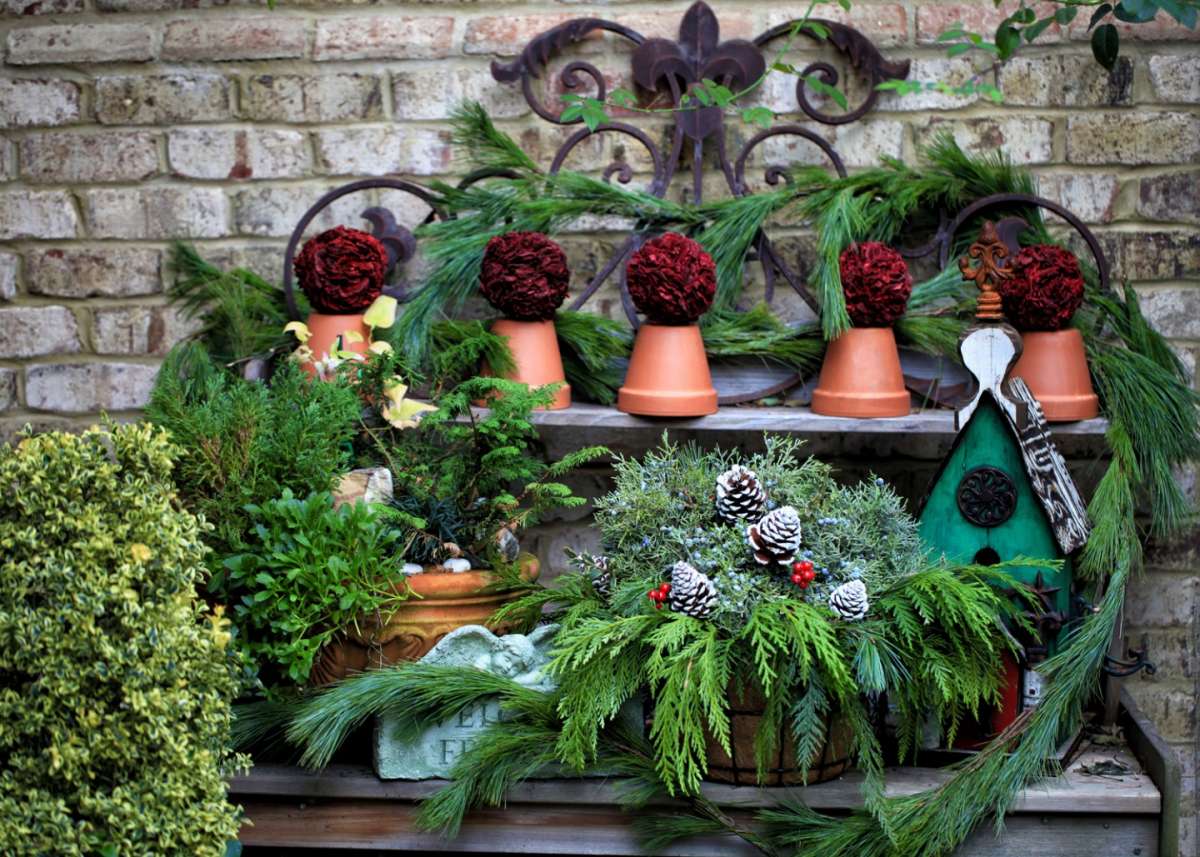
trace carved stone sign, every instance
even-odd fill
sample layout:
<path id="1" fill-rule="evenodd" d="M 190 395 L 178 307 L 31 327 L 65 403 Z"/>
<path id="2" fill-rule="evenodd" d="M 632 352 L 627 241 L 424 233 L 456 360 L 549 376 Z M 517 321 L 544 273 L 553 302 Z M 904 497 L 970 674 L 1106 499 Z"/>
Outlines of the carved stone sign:
<path id="1" fill-rule="evenodd" d="M 375 740 L 375 766 L 380 779 L 416 780 L 447 777 L 455 761 L 488 726 L 501 720 L 501 713 L 497 700 L 489 699 L 431 727 L 416 740 L 407 742 L 396 739 L 396 716 L 382 715 L 377 720 Z M 548 661 L 551 642 L 558 625 L 539 627 L 527 636 L 512 634 L 498 637 L 482 626 L 466 626 L 449 633 L 422 659 L 423 663 L 473 667 L 510 678 L 523 686 L 548 691 L 555 687 L 542 671 Z"/>

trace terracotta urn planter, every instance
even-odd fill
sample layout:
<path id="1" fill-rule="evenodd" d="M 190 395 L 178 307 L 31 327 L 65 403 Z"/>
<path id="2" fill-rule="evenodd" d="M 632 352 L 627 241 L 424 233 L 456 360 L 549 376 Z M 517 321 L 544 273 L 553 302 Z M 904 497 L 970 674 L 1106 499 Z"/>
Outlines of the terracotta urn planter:
<path id="1" fill-rule="evenodd" d="M 718 394 L 714 387 L 700 329 L 697 324 L 673 325 L 647 323 L 638 328 L 624 384 L 618 392 L 617 409 L 630 414 L 661 417 L 696 417 L 715 413 L 718 408 Z"/>
<path id="2" fill-rule="evenodd" d="M 706 751 L 708 766 L 707 780 L 740 785 L 759 785 L 774 786 L 821 783 L 841 776 L 851 765 L 852 732 L 844 720 L 830 717 L 826 725 L 826 742 L 808 761 L 807 776 L 803 774 L 796 752 L 790 725 L 785 722 L 780 723 L 776 752 L 760 784 L 755 760 L 754 737 L 762 721 L 766 704 L 757 688 L 746 688 L 739 691 L 731 687 L 728 696 L 731 731 L 730 742 L 732 755 L 726 753 L 710 735 L 707 740 Z"/>
<path id="3" fill-rule="evenodd" d="M 311 312 L 306 323 L 310 334 L 307 344 L 314 356 L 315 361 L 324 360 L 331 350 L 335 348 L 339 336 L 343 338 L 341 349 L 359 354 L 367 354 L 370 332 L 363 320 L 363 314 L 327 314 Z M 302 364 L 302 368 L 312 377 L 316 377 L 317 371 L 313 361 L 308 361 Z M 348 333 L 358 334 L 358 341 L 351 341 L 344 335 Z"/>
<path id="4" fill-rule="evenodd" d="M 408 576 L 394 587 L 397 593 L 409 591 L 408 599 L 395 605 L 389 614 L 364 620 L 357 631 L 349 630 L 338 642 L 323 649 L 313 667 L 310 681 L 315 687 L 328 684 L 349 674 L 402 661 L 417 661 L 426 654 L 449 632 L 467 625 L 482 625 L 499 635 L 510 629 L 487 621 L 498 609 L 516 597 L 512 591 L 489 591 L 497 581 L 496 574 L 487 570 L 474 570 L 458 573 L 445 572 L 429 567 L 424 572 Z M 530 582 L 538 577 L 540 570 L 538 560 L 532 555 L 522 554 L 520 560 L 522 578 Z"/>
<path id="5" fill-rule="evenodd" d="M 891 327 L 853 327 L 828 344 L 817 387 L 813 392 L 812 411 L 820 415 L 862 418 L 879 418 L 907 416 L 911 408 L 910 396 L 904 384 L 896 341 Z"/>
<path id="6" fill-rule="evenodd" d="M 1018 377 L 1025 381 L 1031 392 L 1041 405 L 1048 422 L 1063 422 L 1095 418 L 1099 413 L 1099 401 L 1091 382 L 1082 335 L 1078 329 L 1068 328 L 1054 331 L 1030 331 L 1022 334 L 1023 350 L 1009 377 Z"/>
<path id="7" fill-rule="evenodd" d="M 571 390 L 566 381 L 554 320 L 530 321 L 502 318 L 494 322 L 491 329 L 493 333 L 506 338 L 515 363 L 515 371 L 504 377 L 534 387 L 556 383 L 560 385 L 553 401 L 546 409 L 551 410 L 565 409 L 571 405 Z M 492 374 L 490 368 L 485 366 L 484 374 Z"/>

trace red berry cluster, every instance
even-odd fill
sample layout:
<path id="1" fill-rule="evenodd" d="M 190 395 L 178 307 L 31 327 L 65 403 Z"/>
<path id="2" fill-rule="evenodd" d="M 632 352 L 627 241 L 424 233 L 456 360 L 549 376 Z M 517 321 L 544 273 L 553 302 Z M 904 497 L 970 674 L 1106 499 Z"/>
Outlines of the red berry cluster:
<path id="1" fill-rule="evenodd" d="M 816 576 L 813 563 L 807 560 L 802 560 L 791 563 L 792 573 L 790 577 L 791 582 L 804 590 L 812 583 Z"/>
<path id="2" fill-rule="evenodd" d="M 647 596 L 654 604 L 656 609 L 662 609 L 671 589 L 671 583 L 664 583 L 656 589 L 652 589 L 648 591 Z"/>

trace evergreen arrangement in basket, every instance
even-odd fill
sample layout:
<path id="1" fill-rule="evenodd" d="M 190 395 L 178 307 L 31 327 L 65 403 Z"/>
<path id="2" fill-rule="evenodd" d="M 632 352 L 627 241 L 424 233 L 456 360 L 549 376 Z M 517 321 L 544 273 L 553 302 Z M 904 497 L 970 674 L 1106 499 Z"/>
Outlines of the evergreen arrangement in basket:
<path id="1" fill-rule="evenodd" d="M 641 458 L 617 461 L 614 490 L 595 503 L 604 556 L 576 555 L 576 572 L 552 590 L 536 589 L 503 611 L 512 617 L 549 608 L 560 625 L 550 670 L 559 683 L 557 757 L 578 770 L 595 762 L 601 732 L 626 701 L 648 690 L 653 715 L 649 736 L 656 772 L 670 794 L 693 794 L 712 768 L 762 782 L 817 780 L 810 766 L 846 755 L 872 771 L 882 764 L 870 702 L 884 692 L 901 716 L 903 750 L 911 750 L 921 719 L 932 715 L 951 736 L 963 715 L 996 696 L 999 654 L 1010 642 L 1000 623 L 1017 615 L 1017 608 L 991 586 L 1007 578 L 1002 568 L 950 568 L 923 555 L 914 521 L 892 489 L 880 478 L 845 487 L 836 482 L 830 466 L 800 455 L 799 441 L 768 436 L 764 452 L 748 456 L 669 443 Z M 739 747 L 730 709 L 756 708 L 753 743 Z M 841 742 L 840 753 L 821 753 L 826 741 Z"/>
<path id="2" fill-rule="evenodd" d="M 505 717 L 478 740 L 454 770 L 455 782 L 425 805 L 421 824 L 453 833 L 472 806 L 500 804 L 506 788 L 553 762 L 579 772 L 596 765 L 638 775 L 650 789 L 698 801 L 703 778 L 774 784 L 835 776 L 851 758 L 879 786 L 884 761 L 871 708 L 885 692 L 899 714 L 902 750 L 913 751 L 922 721 L 932 715 L 950 736 L 963 716 L 995 698 L 1000 682 L 1000 654 L 1013 644 L 1002 622 L 1022 622 L 1019 606 L 997 591 L 1011 582 L 1003 567 L 952 567 L 922 555 L 914 521 L 882 479 L 839 486 L 827 464 L 800 458 L 798 441 L 769 436 L 764 453 L 748 456 L 665 444 L 642 459 L 618 459 L 615 488 L 595 506 L 605 555 L 576 554 L 575 570 L 559 577 L 553 589 L 530 585 L 524 596 L 503 608 L 496 619 L 531 621 L 546 614 L 560 625 L 548 670 L 559 686 L 552 694 L 533 694 L 472 670 L 411 665 L 357 678 L 306 702 L 292 717 L 288 737 L 305 749 L 304 762 L 321 766 L 357 722 L 382 709 L 398 710 L 413 728 L 435 722 L 484 695 L 499 694 Z M 651 724 L 646 737 L 631 732 L 617 715 L 624 704 L 648 693 Z M 735 720 L 749 705 L 756 728 L 750 741 L 735 735 Z"/>

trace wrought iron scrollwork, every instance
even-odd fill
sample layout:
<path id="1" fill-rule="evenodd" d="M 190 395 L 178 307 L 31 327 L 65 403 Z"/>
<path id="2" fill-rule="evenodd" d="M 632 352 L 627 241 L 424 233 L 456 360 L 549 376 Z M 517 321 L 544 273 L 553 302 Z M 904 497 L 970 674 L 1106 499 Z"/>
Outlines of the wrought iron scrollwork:
<path id="1" fill-rule="evenodd" d="M 640 46 L 646 38 L 636 31 L 619 23 L 597 18 L 583 18 L 566 22 L 550 29 L 533 39 L 524 49 L 518 59 L 506 64 L 494 61 L 491 66 L 492 77 L 498 82 L 509 83 L 520 81 L 526 101 L 540 118 L 556 124 L 579 124 L 581 118 L 564 122 L 560 117 L 561 111 L 555 112 L 548 109 L 533 91 L 533 81 L 541 76 L 552 59 L 568 47 L 585 39 L 596 31 L 607 31 L 621 36 Z M 607 94 L 606 85 L 602 73 L 593 64 L 582 61 L 572 61 L 562 71 L 559 77 L 560 83 L 568 90 L 578 89 L 580 83 L 579 74 L 586 74 L 597 88 L 596 98 L 603 100 Z"/>
<path id="2" fill-rule="evenodd" d="M 289 315 L 293 318 L 300 318 L 293 285 L 293 268 L 295 255 L 304 233 L 315 218 L 334 202 L 348 195 L 371 189 L 389 189 L 405 192 L 428 204 L 431 209 L 430 217 L 444 218 L 445 214 L 440 208 L 436 194 L 420 185 L 400 179 L 376 178 L 352 182 L 329 191 L 304 213 L 291 234 L 285 251 L 283 273 L 283 283 Z M 361 216 L 372 224 L 372 233 L 384 246 L 388 253 L 389 273 L 411 259 L 416 250 L 416 241 L 411 231 L 397 222 L 389 210 L 379 207 L 365 209 Z M 406 285 L 402 282 L 385 287 L 385 293 L 403 301 L 411 296 Z"/>
<path id="3" fill-rule="evenodd" d="M 910 69 L 910 60 L 896 62 L 887 60 L 869 39 L 857 30 L 842 23 L 821 19 L 811 19 L 809 23 L 816 24 L 828 34 L 826 41 L 848 60 L 851 67 L 866 76 L 869 85 L 867 98 L 856 108 L 843 114 L 830 114 L 819 110 L 809 101 L 806 77 L 816 75 L 825 85 L 836 86 L 840 78 L 836 69 L 828 62 L 814 62 L 802 69 L 796 85 L 796 94 L 799 107 L 811 119 L 829 125 L 852 124 L 874 108 L 880 94 L 876 86 L 884 81 L 906 79 Z M 790 33 L 797 22 L 791 21 L 771 28 L 756 38 L 753 43 L 760 48 L 768 43 Z M 804 27 L 800 33 L 814 39 L 821 39 L 814 28 Z"/>

